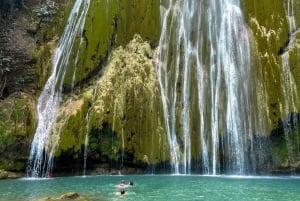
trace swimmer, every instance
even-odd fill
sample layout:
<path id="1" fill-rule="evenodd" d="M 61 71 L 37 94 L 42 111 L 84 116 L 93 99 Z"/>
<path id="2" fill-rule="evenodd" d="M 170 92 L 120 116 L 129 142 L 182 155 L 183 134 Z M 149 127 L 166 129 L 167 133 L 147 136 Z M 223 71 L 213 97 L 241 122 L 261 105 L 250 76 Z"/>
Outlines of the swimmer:
<path id="1" fill-rule="evenodd" d="M 121 185 L 119 185 L 121 190 L 120 191 L 121 195 L 124 195 L 125 193 L 125 186 L 126 188 L 125 182 L 123 179 L 120 184 Z"/>
<path id="2" fill-rule="evenodd" d="M 128 187 L 125 183 L 125 182 L 123 179 L 119 185 L 115 185 L 115 187 L 120 189 Z"/>
<path id="3" fill-rule="evenodd" d="M 126 181 L 122 180 L 119 186 L 122 188 L 123 188 L 127 185 L 125 185 L 125 182 Z"/>

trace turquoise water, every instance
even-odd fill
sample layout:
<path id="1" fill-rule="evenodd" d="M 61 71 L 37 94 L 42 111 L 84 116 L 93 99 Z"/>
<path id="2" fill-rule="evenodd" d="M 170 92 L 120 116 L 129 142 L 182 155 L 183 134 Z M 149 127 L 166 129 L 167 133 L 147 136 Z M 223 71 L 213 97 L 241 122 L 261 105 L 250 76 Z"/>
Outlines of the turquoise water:
<path id="1" fill-rule="evenodd" d="M 273 200 L 280 201 L 292 201 L 300 200 L 300 177 L 226 177 L 194 176 L 148 175 L 132 175 L 128 176 L 98 176 L 76 177 L 62 177 L 50 179 L 44 179 L 30 180 L 26 179 L 8 180 L 4 180 L 0 181 L 0 201 L 33 201 L 45 197 L 56 197 L 67 192 L 76 192 L 94 201 L 128 200 L 137 201 L 141 200 L 148 201 L 163 201 L 167 200 L 182 201 L 194 201 L 198 200 L 213 201 L 225 200 L 242 201 L 258 200 L 261 201 Z M 119 184 L 121 180 L 125 180 L 126 183 L 132 180 L 135 186 L 126 188 L 126 196 L 120 196 L 118 190 L 114 186 Z"/>

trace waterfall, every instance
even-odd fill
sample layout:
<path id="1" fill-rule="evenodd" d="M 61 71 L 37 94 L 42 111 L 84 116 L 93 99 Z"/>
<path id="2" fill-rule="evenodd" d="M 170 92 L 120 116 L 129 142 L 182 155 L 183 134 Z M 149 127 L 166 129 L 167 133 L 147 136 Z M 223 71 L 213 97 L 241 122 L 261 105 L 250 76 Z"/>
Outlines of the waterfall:
<path id="1" fill-rule="evenodd" d="M 283 88 L 283 93 L 285 98 L 284 109 L 284 115 L 287 116 L 290 111 L 296 112 L 296 104 L 298 97 L 296 85 L 295 80 L 291 72 L 289 61 L 289 53 L 288 51 L 295 41 L 295 34 L 297 33 L 296 29 L 297 30 L 293 8 L 293 0 L 287 0 L 287 5 L 285 6 L 285 10 L 288 24 L 289 28 L 289 42 L 286 50 L 282 55 L 283 78 L 282 76 L 283 84 L 282 83 Z"/>
<path id="2" fill-rule="evenodd" d="M 52 63 L 52 72 L 43 89 L 37 103 L 38 120 L 38 124 L 31 147 L 27 170 L 27 177 L 46 177 L 50 175 L 53 167 L 53 159 L 58 138 L 55 136 L 51 135 L 51 129 L 56 120 L 59 110 L 65 73 L 68 65 L 69 56 L 70 56 L 75 39 L 81 34 L 85 21 L 90 2 L 90 0 L 76 0 L 67 22 L 64 32 L 55 51 Z"/>
<path id="3" fill-rule="evenodd" d="M 293 125 L 297 127 L 298 120 L 298 116 L 295 112 L 297 111 L 296 104 L 298 99 L 297 86 L 291 70 L 289 59 L 289 50 L 295 41 L 295 36 L 297 32 L 297 28 L 294 13 L 294 4 L 293 0 L 287 0 L 285 7 L 285 11 L 288 24 L 289 28 L 289 40 L 287 48 L 281 57 L 282 61 L 282 69 L 283 73 L 282 80 L 282 85 L 281 83 L 283 93 L 284 101 L 283 105 L 281 108 L 284 118 L 286 119 L 283 123 L 284 133 L 287 146 L 288 156 L 289 154 L 289 160 L 293 160 L 294 153 L 293 155 L 291 140 L 289 135 Z"/>
<path id="4" fill-rule="evenodd" d="M 172 173 L 190 174 L 192 169 L 192 150 L 200 147 L 199 163 L 203 174 L 219 174 L 225 172 L 231 174 L 245 174 L 249 168 L 249 164 L 255 165 L 251 159 L 248 147 L 252 142 L 253 136 L 256 132 L 257 121 L 252 114 L 256 107 L 251 105 L 255 90 L 253 83 L 254 76 L 251 70 L 250 46 L 248 32 L 243 17 L 238 0 L 210 0 L 202 1 L 188 0 L 182 1 L 171 0 L 162 2 L 162 31 L 157 56 L 157 75 L 160 87 L 166 129 L 170 151 L 170 162 L 172 166 Z M 191 146 L 197 143 L 196 147 Z"/>
<path id="5" fill-rule="evenodd" d="M 287 0 L 286 11 L 287 19 L 289 27 L 289 32 L 292 33 L 296 30 L 296 23 L 294 13 L 294 1 L 292 0 Z"/>
<path id="6" fill-rule="evenodd" d="M 172 25 L 176 23 L 172 20 L 179 20 L 175 17 L 171 19 L 171 25 L 168 21 L 169 16 L 172 17 L 173 13 L 176 15 L 176 11 L 180 10 L 175 8 L 176 4 L 173 5 L 173 1 L 171 0 L 167 9 L 164 13 L 162 29 L 159 45 L 157 60 L 157 74 L 159 82 L 162 99 L 163 111 L 165 122 L 167 135 L 170 151 L 172 170 L 173 173 L 178 174 L 179 172 L 179 150 L 176 137 L 175 128 L 175 105 L 177 96 L 176 95 L 176 84 L 178 77 L 179 72 L 178 71 L 179 66 L 178 62 L 180 57 L 174 57 L 172 61 L 173 65 L 168 68 L 172 68 L 172 77 L 168 76 L 167 67 L 167 63 L 169 55 L 172 49 L 171 45 L 174 45 L 174 52 L 177 53 L 179 52 L 179 47 L 177 41 L 173 41 L 178 39 L 179 27 L 175 27 L 176 30 L 172 31 Z M 172 40 L 171 36 L 173 36 L 173 40 Z M 170 81 L 174 78 L 175 80 Z"/>
<path id="7" fill-rule="evenodd" d="M 85 132 L 84 150 L 84 157 L 83 172 L 83 176 L 86 176 L 86 169 L 87 161 L 88 151 L 89 139 L 89 135 L 88 135 L 90 131 L 90 114 L 92 110 L 93 108 L 94 110 L 94 105 L 92 105 L 88 110 L 88 111 L 85 118 L 86 125 Z M 97 82 L 95 89 L 94 87 L 93 92 L 92 104 L 93 103 L 94 103 L 96 98 L 98 87 L 99 86 Z"/>

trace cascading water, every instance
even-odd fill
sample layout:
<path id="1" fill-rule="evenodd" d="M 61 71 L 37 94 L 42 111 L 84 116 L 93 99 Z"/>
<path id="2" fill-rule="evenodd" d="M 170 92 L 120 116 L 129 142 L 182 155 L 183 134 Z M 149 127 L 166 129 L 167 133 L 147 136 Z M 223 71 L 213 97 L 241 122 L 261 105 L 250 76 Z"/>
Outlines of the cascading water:
<path id="1" fill-rule="evenodd" d="M 287 0 L 287 5 L 285 6 L 286 10 L 285 8 L 286 12 L 285 10 L 287 17 L 287 19 L 289 27 L 289 32 L 292 33 L 295 31 L 296 31 L 296 23 L 294 13 L 294 1 L 292 0 Z"/>
<path id="2" fill-rule="evenodd" d="M 86 169 L 87 163 L 88 149 L 89 139 L 89 135 L 88 135 L 90 131 L 90 114 L 93 108 L 93 106 L 91 106 L 88 111 L 85 118 L 86 124 L 85 134 L 84 149 L 84 159 L 83 172 L 83 176 L 86 176 Z M 94 103 L 95 102 L 95 98 L 97 94 L 98 87 L 97 87 L 93 90 L 93 94 L 92 103 Z M 98 86 L 98 84 L 95 85 Z"/>
<path id="3" fill-rule="evenodd" d="M 288 150 L 288 154 L 291 161 L 294 154 L 292 152 L 292 147 L 289 134 L 293 125 L 297 127 L 298 119 L 296 104 L 298 99 L 297 86 L 294 78 L 292 74 L 289 59 L 289 49 L 295 41 L 295 35 L 298 33 L 294 13 L 294 4 L 293 0 L 287 0 L 285 7 L 286 16 L 289 28 L 289 41 L 286 48 L 285 52 L 281 55 L 282 61 L 282 69 L 283 73 L 282 80 L 282 88 L 284 100 L 282 111 L 283 115 L 286 119 L 283 123 L 285 137 L 287 145 Z"/>
<path id="4" fill-rule="evenodd" d="M 250 46 L 248 32 L 243 17 L 238 0 L 218 0 L 196 1 L 192 0 L 180 1 L 171 0 L 166 2 L 162 1 L 166 6 L 162 13 L 162 29 L 157 58 L 157 74 L 160 86 L 166 128 L 170 151 L 170 156 L 172 168 L 172 173 L 190 173 L 192 168 L 192 151 L 197 147 L 201 147 L 199 158 L 203 174 L 219 174 L 225 172 L 231 174 L 244 174 L 250 170 L 249 164 L 255 165 L 248 147 L 252 142 L 253 136 L 256 132 L 258 123 L 252 114 L 257 108 L 251 103 L 255 93 L 255 88 L 252 83 L 253 75 L 250 64 Z"/>
<path id="5" fill-rule="evenodd" d="M 52 72 L 38 100 L 37 108 L 38 116 L 38 125 L 31 147 L 27 170 L 27 177 L 47 177 L 51 173 L 53 165 L 53 157 L 57 143 L 57 139 L 53 136 L 51 136 L 51 129 L 53 124 L 56 120 L 61 99 L 62 90 L 66 69 L 75 39 L 81 34 L 85 21 L 90 2 L 90 0 L 76 0 L 73 7 L 63 34 L 60 40 L 52 62 Z"/>
<path id="6" fill-rule="evenodd" d="M 298 97 L 297 90 L 294 77 L 293 76 L 291 72 L 289 61 L 289 54 L 288 50 L 292 45 L 295 41 L 295 34 L 297 33 L 297 29 L 295 20 L 294 11 L 293 4 L 294 6 L 293 0 L 287 0 L 286 6 L 286 15 L 289 28 L 289 36 L 290 36 L 286 51 L 282 54 L 283 79 L 282 77 L 283 82 L 282 87 L 283 85 L 283 91 L 285 99 L 284 115 L 287 116 L 290 111 L 296 111 L 296 107 L 295 105 L 297 101 Z"/>

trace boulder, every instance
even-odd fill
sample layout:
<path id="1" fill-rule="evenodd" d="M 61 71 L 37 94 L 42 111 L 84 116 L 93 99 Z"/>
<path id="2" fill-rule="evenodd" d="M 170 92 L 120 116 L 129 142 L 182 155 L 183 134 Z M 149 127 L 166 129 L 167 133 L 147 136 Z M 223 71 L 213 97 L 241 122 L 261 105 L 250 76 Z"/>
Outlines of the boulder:
<path id="1" fill-rule="evenodd" d="M 63 194 L 57 198 L 46 197 L 44 198 L 38 199 L 38 201 L 88 201 L 90 200 L 82 196 L 75 192 L 69 192 L 64 194 Z"/>
<path id="2" fill-rule="evenodd" d="M 1 170 L 0 171 L 0 179 L 7 179 L 9 174 L 8 173 L 7 171 Z"/>
<path id="3" fill-rule="evenodd" d="M 71 192 L 64 194 L 59 197 L 59 199 L 63 199 L 61 200 L 68 199 L 76 199 L 80 197 L 80 195 L 78 193 L 74 192 Z"/>

